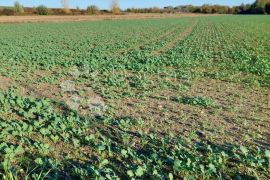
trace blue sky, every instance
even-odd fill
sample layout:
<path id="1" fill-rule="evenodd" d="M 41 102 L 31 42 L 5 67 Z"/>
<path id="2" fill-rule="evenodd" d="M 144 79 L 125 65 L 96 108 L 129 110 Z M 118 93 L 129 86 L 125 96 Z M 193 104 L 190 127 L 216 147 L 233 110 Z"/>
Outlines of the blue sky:
<path id="1" fill-rule="evenodd" d="M 256 0 L 218 0 L 220 1 L 214 0 L 118 0 L 120 4 L 121 8 L 125 9 L 129 7 L 151 7 L 155 6 L 162 7 L 171 5 L 173 6 L 190 4 L 197 5 L 207 4 L 211 4 L 234 5 L 239 5 L 242 3 L 252 3 Z M 80 8 L 84 8 L 88 5 L 92 4 L 96 5 L 102 9 L 106 9 L 110 7 L 111 1 L 112 0 L 69 0 L 70 7 L 74 7 L 79 6 Z M 17 0 L 26 7 L 29 7 L 41 5 L 45 5 L 49 7 L 61 7 L 61 0 Z M 0 0 L 0 6 L 9 6 L 14 4 L 15 0 Z"/>

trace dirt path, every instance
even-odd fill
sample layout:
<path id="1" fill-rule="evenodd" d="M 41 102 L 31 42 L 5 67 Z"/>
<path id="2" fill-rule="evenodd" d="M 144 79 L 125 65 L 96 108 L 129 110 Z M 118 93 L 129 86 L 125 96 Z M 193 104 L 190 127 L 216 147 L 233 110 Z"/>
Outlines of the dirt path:
<path id="1" fill-rule="evenodd" d="M 115 15 L 91 15 L 93 16 L 88 15 L 68 16 L 69 15 L 63 16 L 59 15 L 59 16 L 52 15 L 46 16 L 0 16 L 0 23 L 20 23 L 39 22 L 56 22 L 85 21 L 89 21 L 108 20 L 129 19 L 139 19 L 160 18 L 168 18 L 187 17 L 208 16 L 210 15 L 188 13 L 184 14 L 180 13 L 182 14 L 135 14 Z"/>
<path id="2" fill-rule="evenodd" d="M 178 36 L 172 41 L 167 44 L 161 48 L 157 50 L 152 53 L 153 55 L 157 56 L 163 53 L 172 48 L 180 41 L 184 39 L 192 32 L 194 28 L 197 24 L 197 21 L 195 20 L 193 20 L 192 25 Z"/>

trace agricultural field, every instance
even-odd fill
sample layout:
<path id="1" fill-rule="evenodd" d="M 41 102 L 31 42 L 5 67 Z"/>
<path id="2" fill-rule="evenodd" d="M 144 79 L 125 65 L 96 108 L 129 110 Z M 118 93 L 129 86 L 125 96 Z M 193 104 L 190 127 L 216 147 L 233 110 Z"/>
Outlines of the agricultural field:
<path id="1" fill-rule="evenodd" d="M 91 22 L 0 24 L 0 179 L 6 179 L 270 179 L 270 18 L 266 16 L 205 16 L 176 18 L 133 20 L 110 20 Z"/>

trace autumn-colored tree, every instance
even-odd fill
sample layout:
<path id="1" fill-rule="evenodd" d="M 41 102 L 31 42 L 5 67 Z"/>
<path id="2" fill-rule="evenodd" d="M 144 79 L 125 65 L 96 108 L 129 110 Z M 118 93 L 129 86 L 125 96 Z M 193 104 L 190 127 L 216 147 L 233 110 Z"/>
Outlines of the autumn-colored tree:
<path id="1" fill-rule="evenodd" d="M 99 12 L 99 8 L 97 6 L 93 5 L 87 7 L 87 13 L 89 14 L 93 14 L 91 15 L 95 14 L 98 14 Z"/>
<path id="2" fill-rule="evenodd" d="M 63 11 L 64 13 L 69 14 L 70 13 L 69 4 L 68 0 L 62 0 L 61 3 L 62 1 Z"/>
<path id="3" fill-rule="evenodd" d="M 111 4 L 111 12 L 114 14 L 120 14 L 121 12 L 120 6 L 117 0 L 113 0 Z"/>
<path id="4" fill-rule="evenodd" d="M 210 5 L 206 4 L 201 7 L 201 12 L 204 13 L 212 13 L 212 9 Z"/>

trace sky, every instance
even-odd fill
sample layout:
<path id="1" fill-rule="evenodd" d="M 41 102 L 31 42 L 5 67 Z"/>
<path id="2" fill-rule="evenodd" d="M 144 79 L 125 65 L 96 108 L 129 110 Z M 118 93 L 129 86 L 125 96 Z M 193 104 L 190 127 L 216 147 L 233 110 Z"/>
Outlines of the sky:
<path id="1" fill-rule="evenodd" d="M 156 7 L 174 6 L 192 4 L 192 5 L 213 4 L 229 5 L 230 6 L 235 5 L 239 5 L 242 3 L 252 3 L 256 0 L 201 0 L 118 0 L 119 3 L 121 8 L 124 9 L 131 7 L 143 8 L 146 7 L 151 7 L 158 6 Z M 101 9 L 107 9 L 110 7 L 111 3 L 112 0 L 69 0 L 69 5 L 72 9 L 78 6 L 81 8 L 85 8 L 89 5 L 96 5 Z M 61 7 L 61 0 L 17 0 L 26 7 L 31 7 L 41 5 L 45 5 L 51 8 L 56 8 Z M 0 0 L 0 6 L 11 6 L 14 4 L 15 0 Z"/>

